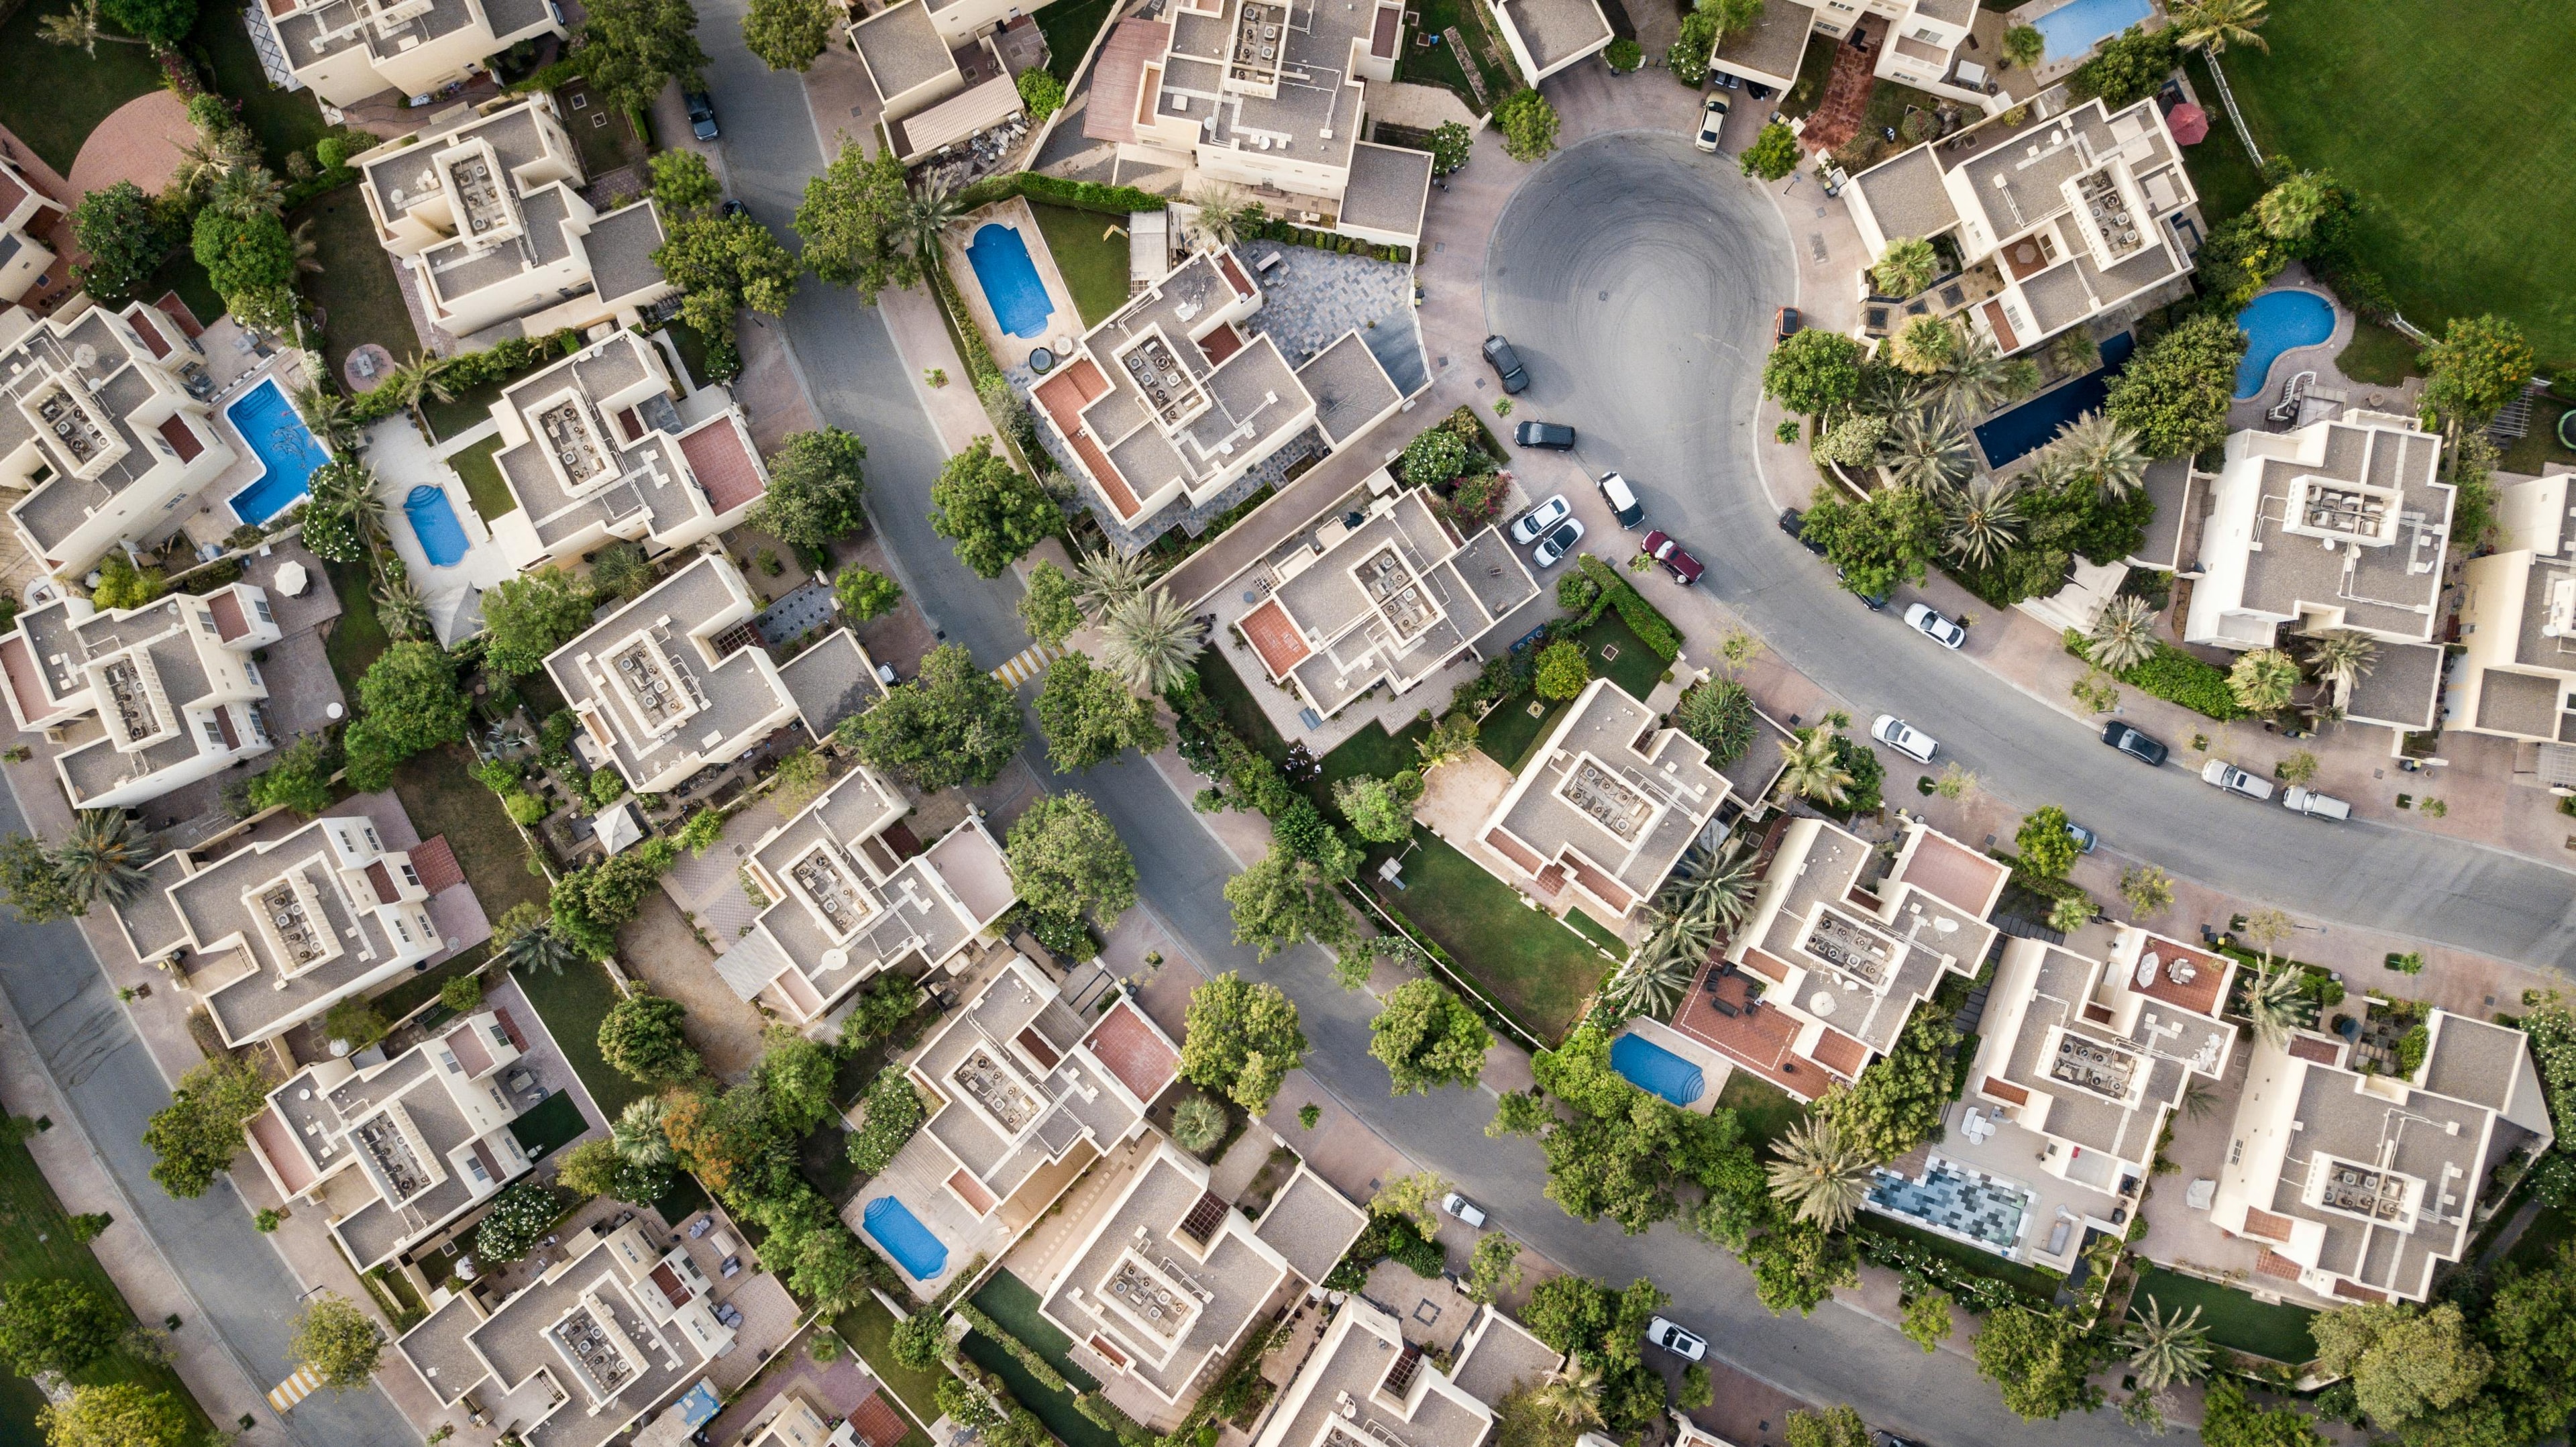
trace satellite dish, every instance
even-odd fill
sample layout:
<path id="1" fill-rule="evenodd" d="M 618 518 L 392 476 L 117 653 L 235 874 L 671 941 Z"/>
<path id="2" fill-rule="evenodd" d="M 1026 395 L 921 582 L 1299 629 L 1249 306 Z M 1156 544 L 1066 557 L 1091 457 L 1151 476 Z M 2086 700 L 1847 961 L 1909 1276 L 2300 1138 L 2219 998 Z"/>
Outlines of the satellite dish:
<path id="1" fill-rule="evenodd" d="M 820 962 L 825 970 L 836 970 L 846 966 L 849 958 L 847 949 L 834 946 L 821 953 Z"/>
<path id="2" fill-rule="evenodd" d="M 72 362 L 75 369 L 88 370 L 97 364 L 97 353 L 95 347 L 85 342 L 76 346 L 72 354 Z"/>

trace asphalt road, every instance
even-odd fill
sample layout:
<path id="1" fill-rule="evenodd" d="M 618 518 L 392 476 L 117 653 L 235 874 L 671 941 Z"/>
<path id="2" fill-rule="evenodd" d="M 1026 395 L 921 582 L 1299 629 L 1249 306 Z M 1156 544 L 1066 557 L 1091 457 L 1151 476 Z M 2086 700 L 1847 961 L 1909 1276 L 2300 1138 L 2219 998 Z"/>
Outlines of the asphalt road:
<path id="1" fill-rule="evenodd" d="M 2014 689 L 1968 658 L 1946 652 L 1902 626 L 1898 608 L 1872 615 L 1838 587 L 1832 571 L 1779 531 L 1754 460 L 1759 377 L 1773 305 L 1796 295 L 1790 244 L 1773 203 L 1723 159 L 1702 156 L 1675 133 L 1625 132 L 1590 139 L 1545 162 L 1515 196 L 1490 236 L 1484 293 L 1489 327 L 1512 338 L 1532 378 L 1522 405 L 1579 428 L 1587 475 L 1619 469 L 1646 502 L 1647 522 L 1681 536 L 1709 567 L 1700 585 L 1743 615 L 1778 654 L 1848 703 L 1860 726 L 1893 711 L 1940 740 L 1942 756 L 1977 772 L 1983 788 L 2025 809 L 2056 802 L 2095 824 L 2125 854 L 2297 913 L 2562 968 L 2576 955 L 2576 875 L 2478 844 L 2360 821 L 2331 826 L 2219 795 L 2178 765 L 2151 771 L 2100 746 L 2095 729 Z M 1803 497 L 1812 479 L 1772 479 L 1784 496 Z"/>
<path id="2" fill-rule="evenodd" d="M 217 1331 L 262 1391 L 289 1376 L 288 1346 L 304 1289 L 268 1240 L 254 1232 L 249 1213 L 227 1178 L 193 1201 L 173 1198 L 149 1178 L 155 1155 L 140 1143 L 149 1117 L 170 1101 L 170 1090 L 76 926 L 68 922 L 29 926 L 0 909 L 0 981 L 69 1105 L 145 1228 L 199 1301 L 203 1317 L 182 1323 L 181 1331 Z M 348 1393 L 323 1392 L 303 1401 L 287 1419 L 288 1439 L 315 1447 L 416 1441 L 418 1434 L 384 1395 L 371 1385 Z M 0 835 L 25 831 L 24 820 L 10 791 L 0 788 Z"/>

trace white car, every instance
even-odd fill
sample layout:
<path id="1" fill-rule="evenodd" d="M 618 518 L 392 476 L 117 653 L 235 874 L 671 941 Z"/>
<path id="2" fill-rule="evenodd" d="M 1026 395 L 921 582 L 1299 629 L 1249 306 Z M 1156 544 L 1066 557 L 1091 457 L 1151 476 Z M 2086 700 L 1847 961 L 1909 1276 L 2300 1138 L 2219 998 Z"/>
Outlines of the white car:
<path id="1" fill-rule="evenodd" d="M 1908 606 L 1904 615 L 1904 622 L 1910 627 L 1948 648 L 1955 650 L 1963 645 L 1967 633 L 1962 625 L 1925 604 L 1915 603 Z"/>
<path id="2" fill-rule="evenodd" d="M 1538 569 L 1544 570 L 1553 566 L 1570 553 L 1579 543 L 1584 535 L 1584 526 L 1579 519 L 1567 518 L 1540 540 L 1533 553 L 1533 562 Z"/>
<path id="3" fill-rule="evenodd" d="M 1721 128 L 1729 112 L 1729 105 L 1723 94 L 1711 93 L 1704 100 L 1702 121 L 1694 143 L 1702 152 L 1713 153 L 1718 151 Z"/>
<path id="4" fill-rule="evenodd" d="M 1646 1333 L 1646 1341 L 1690 1361 L 1699 1361 L 1705 1356 L 1706 1344 L 1703 1339 L 1661 1316 L 1655 1316 Z"/>
<path id="5" fill-rule="evenodd" d="M 1556 494 L 1534 507 L 1510 525 L 1508 535 L 1514 544 L 1526 546 L 1535 542 L 1557 523 L 1570 515 L 1570 503 L 1563 494 Z"/>
<path id="6" fill-rule="evenodd" d="M 1921 763 L 1929 763 L 1937 751 L 1937 741 L 1894 715 L 1880 715 L 1873 724 L 1871 734 L 1875 740 Z"/>
<path id="7" fill-rule="evenodd" d="M 1481 1229 L 1486 1223 L 1487 1215 L 1483 1208 L 1462 1194 L 1453 1192 L 1444 1196 L 1440 1203 L 1442 1209 L 1468 1226 Z"/>
<path id="8" fill-rule="evenodd" d="M 2222 790 L 2260 801 L 2268 801 L 2274 791 L 2270 781 L 2256 776 L 2221 759 L 2213 758 L 2205 762 L 2201 775 L 2205 782 Z"/>

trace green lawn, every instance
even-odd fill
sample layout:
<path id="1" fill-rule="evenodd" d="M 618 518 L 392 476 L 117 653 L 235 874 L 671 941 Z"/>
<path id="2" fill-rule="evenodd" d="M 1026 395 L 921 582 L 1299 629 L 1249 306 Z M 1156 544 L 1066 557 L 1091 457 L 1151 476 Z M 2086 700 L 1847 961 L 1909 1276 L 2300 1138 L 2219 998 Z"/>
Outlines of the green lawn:
<path id="1" fill-rule="evenodd" d="M 1809 116 L 1821 102 L 1823 90 L 1840 43 L 1838 37 L 1812 32 L 1803 53 L 1795 83 L 1782 95 L 1778 108 L 1783 119 Z"/>
<path id="2" fill-rule="evenodd" d="M 871 1298 L 855 1309 L 839 1316 L 834 1323 L 836 1331 L 849 1343 L 871 1375 L 888 1387 L 922 1424 L 936 1421 L 941 1416 L 933 1395 L 937 1383 L 946 1373 L 940 1370 L 917 1371 L 903 1366 L 894 1356 L 890 1340 L 897 1321 L 882 1303 Z"/>
<path id="3" fill-rule="evenodd" d="M 1099 324 L 1128 300 L 1129 259 L 1127 238 L 1118 219 L 1099 213 L 1034 202 L 1028 203 L 1086 327 Z"/>
<path id="4" fill-rule="evenodd" d="M 2499 464 L 2501 470 L 2532 475 L 2539 475 L 2547 463 L 2576 464 L 2576 454 L 2558 441 L 2556 432 L 2560 415 L 2571 406 L 2553 396 L 2544 395 L 2536 400 L 2529 433 L 2505 452 Z"/>
<path id="5" fill-rule="evenodd" d="M 646 153 L 627 117 L 592 94 L 583 80 L 558 88 L 555 94 L 587 175 L 596 178 L 642 160 Z M 587 102 L 576 110 L 576 99 Z"/>
<path id="6" fill-rule="evenodd" d="M 202 3 L 190 40 L 211 62 L 217 88 L 240 105 L 240 118 L 260 140 L 273 169 L 282 170 L 286 154 L 302 150 L 310 159 L 315 144 L 335 130 L 322 117 L 314 93 L 309 89 L 290 92 L 272 88 L 251 45 L 239 6 Z"/>
<path id="7" fill-rule="evenodd" d="M 501 474 L 494 458 L 505 440 L 498 434 L 450 455 L 447 460 L 464 483 L 477 513 L 487 522 L 518 509 L 518 501 Z"/>
<path id="8" fill-rule="evenodd" d="M 11 1141 L 0 1145 L 0 1285 L 42 1278 L 65 1278 L 86 1284 L 121 1304 L 123 1299 L 88 1245 L 73 1240 L 69 1221 L 27 1147 Z M 99 1361 L 71 1375 L 74 1383 L 91 1386 L 128 1383 L 171 1394 L 185 1404 L 199 1430 L 211 1435 L 212 1427 L 170 1367 L 145 1361 L 120 1345 Z M 0 1442 L 34 1444 L 43 1441 L 33 1419 L 45 1399 L 30 1381 L 0 1372 Z M 129 1233 L 145 1229 L 129 1222 L 111 1228 Z M 183 1322 L 181 1329 L 212 1330 L 202 1322 Z"/>
<path id="9" fill-rule="evenodd" d="M 390 1021 L 396 1021 L 433 999 L 447 980 L 481 970 L 488 961 L 491 946 L 487 942 L 470 947 L 430 970 L 406 976 L 401 983 L 374 998 L 373 1005 Z"/>
<path id="10" fill-rule="evenodd" d="M 1116 7 L 1115 0 L 1063 0 L 1037 11 L 1037 22 L 1046 38 L 1050 55 L 1048 70 L 1060 81 L 1070 85 L 1077 67 L 1096 36 Z"/>
<path id="11" fill-rule="evenodd" d="M 616 988 L 602 964 L 582 963 L 568 966 L 560 975 L 544 970 L 520 972 L 517 977 L 526 996 L 605 1115 L 614 1119 L 630 1101 L 651 1092 L 610 1068 L 597 1049 L 598 1028 L 617 998 Z"/>
<path id="12" fill-rule="evenodd" d="M 344 564 L 325 561 L 325 568 L 343 608 L 326 643 L 326 654 L 349 701 L 355 705 L 358 679 L 389 644 L 389 637 L 376 615 L 365 564 Z"/>
<path id="13" fill-rule="evenodd" d="M 1559 719 L 1569 704 L 1565 702 L 1551 704 L 1537 699 L 1533 693 L 1521 693 L 1508 698 L 1485 717 L 1479 740 L 1479 749 L 1495 762 L 1516 773 L 1521 763 Z"/>
<path id="14" fill-rule="evenodd" d="M 503 389 L 514 377 L 485 382 L 453 393 L 449 400 L 441 401 L 433 396 L 423 399 L 420 410 L 433 436 L 443 441 L 490 419 L 490 407 L 499 400 Z"/>
<path id="15" fill-rule="evenodd" d="M 1609 951 L 1616 957 L 1624 958 L 1630 950 L 1627 943 L 1610 927 L 1594 919 L 1579 906 L 1569 910 L 1564 921 L 1577 932 L 1601 948 Z"/>
<path id="16" fill-rule="evenodd" d="M 288 218 L 290 227 L 310 221 L 324 271 L 303 277 L 306 295 L 326 312 L 324 355 L 335 376 L 350 351 L 369 342 L 381 344 L 399 361 L 421 350 L 418 335 L 403 301 L 390 256 L 377 244 L 365 205 L 355 187 L 342 187 L 313 200 Z"/>
<path id="17" fill-rule="evenodd" d="M 1739 1069 L 1731 1074 L 1719 1098 L 1718 1105 L 1736 1113 L 1747 1138 L 1757 1144 L 1767 1144 L 1806 1114 L 1806 1107 L 1786 1091 L 1749 1071 Z"/>
<path id="18" fill-rule="evenodd" d="M 2186 169 L 2199 195 L 2203 215 L 2214 223 L 2242 213 L 2254 204 L 2263 189 L 2259 171 L 2246 153 L 2234 127 L 2219 101 L 2204 58 L 2195 52 L 2186 59 L 2185 70 L 2197 94 L 2207 100 L 2210 125 L 2206 139 L 2184 150 Z"/>
<path id="19" fill-rule="evenodd" d="M 2197 1306 L 2214 1342 L 2231 1349 L 2295 1365 L 2304 1363 L 2315 1356 L 2315 1345 L 2309 1331 L 2315 1312 L 2291 1305 L 2262 1303 L 2245 1292 L 2150 1265 L 2142 1272 L 2130 1301 L 2140 1309 L 2151 1295 L 2159 1309 L 2168 1313 Z"/>
<path id="20" fill-rule="evenodd" d="M 2421 349 L 2415 341 L 2392 329 L 2366 320 L 2357 320 L 2353 339 L 2335 361 L 2339 370 L 2357 382 L 2394 387 L 2419 371 L 2415 361 Z"/>
<path id="21" fill-rule="evenodd" d="M 1641 702 L 1654 692 L 1668 666 L 1645 645 L 1615 610 L 1605 610 L 1599 619 L 1573 637 L 1584 648 L 1594 676 L 1608 676 L 1619 687 Z M 1648 581 L 1665 576 L 1658 572 L 1652 575 L 1631 575 L 1634 580 Z"/>
<path id="22" fill-rule="evenodd" d="M 2560 1245 L 2576 1235 L 2576 1210 L 2565 1208 L 2549 1208 L 2542 1211 L 2506 1255 L 2503 1263 L 2536 1268 L 2555 1252 Z"/>
<path id="23" fill-rule="evenodd" d="M 685 323 L 674 320 L 665 324 L 665 331 L 678 351 L 692 386 L 705 386 L 710 379 L 707 360 L 707 344 L 703 335 Z"/>
<path id="24" fill-rule="evenodd" d="M 2554 0 L 2495 0 L 2478 8 L 2471 24 L 2446 0 L 2351 0 L 2341 5 L 2284 7 L 2263 30 L 2270 52 L 2232 48 L 2223 64 L 2258 143 L 2358 187 L 2365 200 L 2355 236 L 2363 260 L 2384 274 L 2407 318 L 2434 332 L 2451 316 L 2495 312 L 2523 326 L 2547 371 L 2576 362 L 2576 298 L 2561 277 L 2563 249 L 2537 240 L 2576 233 L 2576 108 L 2567 104 L 2565 8 Z"/>
<path id="25" fill-rule="evenodd" d="M 978 1332 L 969 1332 L 960 1346 L 969 1359 L 1000 1379 L 1019 1404 L 1038 1417 L 1064 1447 L 1120 1447 L 1119 1438 L 1080 1413 L 1071 1394 L 1047 1387 L 999 1343 Z"/>
<path id="26" fill-rule="evenodd" d="M 94 59 L 80 51 L 46 44 L 36 37 L 42 16 L 65 8 L 62 4 L 30 0 L 0 25 L 0 55 L 9 56 L 9 84 L 0 87 L 0 121 L 56 171 L 68 176 L 84 139 L 109 115 L 130 100 L 160 88 L 161 72 L 144 46 L 101 41 Z"/>
<path id="27" fill-rule="evenodd" d="M 574 1097 L 568 1091 L 556 1090 L 537 1106 L 510 1122 L 512 1134 L 531 1157 L 558 1150 L 585 1134 L 589 1128 Z"/>
<path id="28" fill-rule="evenodd" d="M 1461 67 L 1477 65 L 1489 101 L 1498 101 L 1521 86 L 1499 40 L 1488 34 L 1474 0 L 1424 0 L 1416 13 L 1417 24 L 1408 25 L 1397 65 L 1397 79 L 1439 85 L 1453 90 L 1473 110 L 1482 115 L 1488 106 L 1478 104 Z M 1445 28 L 1456 26 L 1474 55 L 1456 55 L 1444 36 Z M 1420 47 L 1412 43 L 1415 35 L 1440 38 L 1435 45 Z"/>
<path id="29" fill-rule="evenodd" d="M 1581 937 L 1543 912 L 1525 906 L 1515 891 L 1426 830 L 1417 830 L 1417 846 L 1404 856 L 1402 876 L 1406 889 L 1384 891 L 1379 898 L 1441 946 L 1465 973 L 1484 987 L 1519 1022 L 1541 1041 L 1558 1041 L 1578 1022 L 1581 1005 L 1612 966 Z"/>
<path id="30" fill-rule="evenodd" d="M 529 872 L 525 842 L 491 791 L 467 772 L 473 759 L 463 746 L 450 745 L 411 758 L 396 770 L 394 789 L 423 839 L 444 834 L 467 878 L 471 880 L 488 916 L 496 921 L 511 905 L 524 901 L 543 904 L 548 894 L 543 876 Z"/>
<path id="31" fill-rule="evenodd" d="M 1196 666 L 1202 687 L 1218 706 L 1228 726 L 1247 743 L 1276 762 L 1286 759 L 1288 749 L 1253 696 L 1251 687 L 1217 649 L 1203 651 Z"/>

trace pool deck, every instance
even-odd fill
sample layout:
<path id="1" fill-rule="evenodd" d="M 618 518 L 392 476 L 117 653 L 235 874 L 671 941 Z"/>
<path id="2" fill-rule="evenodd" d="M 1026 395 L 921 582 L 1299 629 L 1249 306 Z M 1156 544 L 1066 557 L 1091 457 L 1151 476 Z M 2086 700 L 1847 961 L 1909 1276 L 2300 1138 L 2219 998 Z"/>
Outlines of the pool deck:
<path id="1" fill-rule="evenodd" d="M 1619 1032 L 1620 1036 L 1634 1034 L 1697 1067 L 1703 1074 L 1703 1091 L 1699 1098 L 1683 1108 L 1702 1114 L 1713 1114 L 1735 1067 L 1733 1061 L 1701 1043 L 1651 1018 L 1641 1016 L 1631 1020 Z"/>
<path id="2" fill-rule="evenodd" d="M 407 567 L 409 580 L 429 607 L 433 629 L 443 647 L 480 631 L 479 597 L 489 586 L 517 575 L 474 507 L 462 480 L 444 458 L 490 435 L 490 423 L 468 430 L 445 445 L 433 448 L 405 414 L 397 414 L 376 424 L 368 433 L 366 456 L 377 477 L 377 494 L 385 505 L 389 538 Z M 455 566 L 431 566 L 404 512 L 404 501 L 414 487 L 425 484 L 441 487 L 467 539 L 468 551 Z"/>
<path id="3" fill-rule="evenodd" d="M 217 381 L 217 390 L 207 402 L 216 424 L 236 455 L 234 462 L 198 492 L 184 527 L 194 544 L 218 544 L 243 521 L 231 508 L 231 499 L 265 475 L 266 465 L 233 425 L 228 410 L 261 383 L 273 377 L 290 403 L 294 390 L 304 377 L 304 353 L 288 348 L 264 358 L 251 351 L 237 351 L 227 338 L 248 341 L 226 317 L 200 339 L 205 351 L 204 365 Z"/>
<path id="4" fill-rule="evenodd" d="M 2416 412 L 2423 379 L 2410 377 L 2397 386 L 2359 382 L 2342 374 L 2335 363 L 2354 338 L 2358 326 L 2354 314 L 2308 276 L 2303 263 L 2292 263 L 2266 292 L 2299 289 L 2319 296 L 2335 309 L 2335 330 L 2323 342 L 2285 351 L 2270 366 L 2263 386 L 2250 398 L 2231 401 L 2228 423 L 2231 430 L 2285 431 L 2334 413 L 2340 407 L 2408 413 Z M 2295 423 L 2270 423 L 2264 413 L 2278 402 L 2285 382 L 2302 371 L 2314 371 L 2317 377 L 2309 392 L 2310 402 Z"/>
<path id="5" fill-rule="evenodd" d="M 951 275 L 996 363 L 1005 371 L 1025 366 L 1031 352 L 1042 344 L 1065 356 L 1086 330 L 1042 232 L 1026 202 L 1016 197 L 971 213 L 943 239 L 943 251 Z M 1038 338 L 1014 337 L 1001 326 L 965 252 L 977 231 L 986 224 L 999 224 L 1019 233 L 1045 288 L 1051 311 Z"/>

